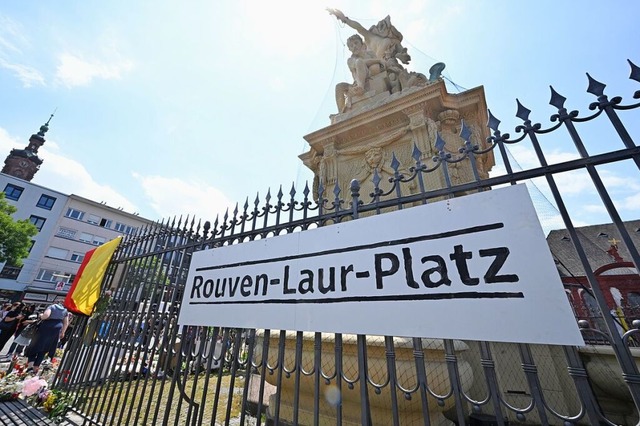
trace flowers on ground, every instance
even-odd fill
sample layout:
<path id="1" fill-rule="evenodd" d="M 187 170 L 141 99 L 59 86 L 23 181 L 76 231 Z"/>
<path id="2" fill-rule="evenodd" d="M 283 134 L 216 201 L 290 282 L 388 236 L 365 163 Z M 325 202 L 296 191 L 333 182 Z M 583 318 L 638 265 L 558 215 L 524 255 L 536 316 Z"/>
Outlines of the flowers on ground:
<path id="1" fill-rule="evenodd" d="M 66 414 L 69 410 L 73 401 L 72 396 L 62 391 L 53 388 L 48 394 L 42 405 L 43 409 L 48 415 L 48 417 L 59 423 L 63 420 Z"/>
<path id="2" fill-rule="evenodd" d="M 16 374 L 9 374 L 4 376 L 0 380 L 0 401 L 6 401 L 18 399 L 22 391 L 23 387 L 22 377 Z"/>
<path id="3" fill-rule="evenodd" d="M 31 376 L 20 371 L 15 371 L 0 377 L 0 401 L 14 400 L 21 397 L 31 405 L 37 408 L 41 408 L 55 422 L 61 422 L 70 408 L 73 401 L 73 397 L 67 393 L 56 389 L 48 389 L 48 381 L 38 376 Z"/>
<path id="4" fill-rule="evenodd" d="M 47 387 L 47 381 L 37 376 L 23 380 L 23 384 L 22 395 L 25 397 L 29 397 L 37 393 L 42 389 Z"/>

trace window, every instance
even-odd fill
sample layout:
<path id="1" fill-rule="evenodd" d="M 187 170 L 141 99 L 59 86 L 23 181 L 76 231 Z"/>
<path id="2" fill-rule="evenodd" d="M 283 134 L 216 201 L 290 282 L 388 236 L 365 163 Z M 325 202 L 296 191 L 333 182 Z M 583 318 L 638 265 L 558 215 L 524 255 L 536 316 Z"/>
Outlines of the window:
<path id="1" fill-rule="evenodd" d="M 70 260 L 74 262 L 80 263 L 82 262 L 84 258 L 84 254 L 83 253 L 73 252 Z"/>
<path id="2" fill-rule="evenodd" d="M 595 297 L 585 291 L 581 294 L 588 318 L 592 327 L 602 331 L 606 330 L 606 325 L 599 308 L 597 303 Z"/>
<path id="3" fill-rule="evenodd" d="M 627 303 L 630 308 L 636 309 L 640 309 L 640 294 L 635 292 L 629 292 L 627 296 Z"/>
<path id="4" fill-rule="evenodd" d="M 82 231 L 78 239 L 81 241 L 89 243 L 94 245 L 98 245 L 98 246 L 103 244 L 106 242 L 106 238 L 83 232 Z"/>
<path id="5" fill-rule="evenodd" d="M 56 200 L 56 198 L 43 194 L 40 198 L 36 205 L 38 207 L 43 208 L 49 210 L 51 210 Z"/>
<path id="6" fill-rule="evenodd" d="M 40 269 L 38 274 L 36 280 L 43 281 L 52 282 L 56 282 L 56 283 L 61 281 L 67 283 L 72 282 L 75 275 L 68 273 L 64 273 L 59 271 L 47 269 Z"/>
<path id="7" fill-rule="evenodd" d="M 13 280 L 17 280 L 18 277 L 20 273 L 22 267 L 18 267 L 12 266 L 5 264 L 1 271 L 0 272 L 0 278 L 5 278 Z"/>
<path id="8" fill-rule="evenodd" d="M 85 242 L 90 243 L 92 242 L 94 237 L 93 234 L 89 234 L 84 232 L 81 232 L 79 237 L 78 238 L 79 240 Z"/>
<path id="9" fill-rule="evenodd" d="M 77 210 L 73 208 L 68 208 L 66 215 L 66 217 L 72 218 L 73 219 L 82 220 L 83 216 L 84 216 L 84 212 Z"/>
<path id="10" fill-rule="evenodd" d="M 72 229 L 61 227 L 60 227 L 57 233 L 57 236 L 70 239 L 74 239 L 77 231 Z"/>
<path id="11" fill-rule="evenodd" d="M 119 232 L 126 234 L 131 234 L 135 233 L 137 229 L 131 226 L 124 224 L 116 222 L 114 229 Z"/>
<path id="12" fill-rule="evenodd" d="M 32 215 L 30 217 L 30 222 L 34 225 L 35 225 L 38 230 L 40 231 L 44 225 L 44 224 L 46 221 L 46 219 L 38 216 Z"/>
<path id="13" fill-rule="evenodd" d="M 24 190 L 24 188 L 11 184 L 7 184 L 4 190 L 7 199 L 13 200 L 16 201 L 19 199 L 22 194 Z"/>
<path id="14" fill-rule="evenodd" d="M 55 247 L 51 247 L 48 249 L 47 256 L 50 257 L 60 259 L 67 259 L 69 252 L 69 250 L 59 248 Z"/>
<path id="15" fill-rule="evenodd" d="M 91 214 L 89 214 L 89 216 L 87 220 L 88 223 L 100 226 L 106 228 L 110 228 L 112 224 L 112 220 L 107 219 L 99 217 L 99 216 Z"/>
<path id="16" fill-rule="evenodd" d="M 47 281 L 52 282 L 56 281 L 57 276 L 56 278 L 53 274 L 60 274 L 60 272 L 52 270 L 46 269 L 41 269 L 38 274 L 36 279 L 42 281 Z"/>

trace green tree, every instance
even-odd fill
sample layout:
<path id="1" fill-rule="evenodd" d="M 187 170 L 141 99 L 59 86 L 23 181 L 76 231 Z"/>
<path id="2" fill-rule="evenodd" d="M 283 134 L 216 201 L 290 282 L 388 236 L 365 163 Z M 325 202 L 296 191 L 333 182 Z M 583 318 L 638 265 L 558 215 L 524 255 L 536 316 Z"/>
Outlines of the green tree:
<path id="1" fill-rule="evenodd" d="M 12 216 L 18 209 L 6 201 L 4 192 L 0 192 L 0 262 L 5 262 L 12 266 L 22 266 L 22 259 L 28 256 L 31 243 L 31 238 L 38 233 L 38 229 L 27 219 L 21 220 L 14 220 Z"/>

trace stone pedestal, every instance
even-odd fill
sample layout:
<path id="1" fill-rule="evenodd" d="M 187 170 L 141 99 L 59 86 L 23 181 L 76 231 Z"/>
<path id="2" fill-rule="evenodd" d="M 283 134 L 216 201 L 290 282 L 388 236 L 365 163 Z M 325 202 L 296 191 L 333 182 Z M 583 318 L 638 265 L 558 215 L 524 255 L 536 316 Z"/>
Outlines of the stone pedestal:
<path id="1" fill-rule="evenodd" d="M 622 372 L 612 347 L 607 345 L 597 345 L 577 348 L 583 361 L 595 395 L 607 419 L 617 424 L 628 425 L 638 425 L 638 414 L 636 410 L 628 387 L 623 378 Z M 639 369 L 640 369 L 640 348 L 630 346 L 629 351 Z"/>
<path id="2" fill-rule="evenodd" d="M 300 363 L 304 372 L 300 377 L 298 413 L 298 425 L 313 425 L 315 382 L 314 373 L 319 366 L 323 377 L 320 381 L 320 391 L 318 396 L 321 425 L 336 424 L 337 405 L 342 405 L 342 425 L 361 425 L 360 384 L 358 378 L 357 340 L 355 335 L 344 335 L 342 339 L 341 364 L 336 357 L 336 342 L 333 334 L 322 334 L 321 359 L 318 366 L 315 361 L 315 333 L 303 333 Z M 419 390 L 412 393 L 409 399 L 399 388 L 394 390 L 388 382 L 389 378 L 387 358 L 384 337 L 367 336 L 367 357 L 369 381 L 381 385 L 379 393 L 371 383 L 368 390 L 371 415 L 376 425 L 392 425 L 392 391 L 397 396 L 400 424 L 420 424 L 424 422 Z M 283 365 L 278 367 L 279 333 L 272 331 L 268 347 L 268 364 L 274 368 L 273 374 L 267 374 L 266 381 L 272 385 L 277 386 L 277 367 L 293 373 L 282 375 L 279 411 L 281 424 L 293 424 L 296 371 L 296 332 L 287 332 Z M 434 339 L 422 339 L 424 361 L 429 389 L 436 394 L 446 396 L 450 391 L 450 383 L 443 341 Z M 395 337 L 394 345 L 395 372 L 399 385 L 408 390 L 415 390 L 417 385 L 416 362 L 411 339 Z M 442 414 L 453 407 L 453 398 L 448 398 L 442 403 L 429 395 L 428 399 L 429 415 L 432 425 L 454 425 Z M 459 359 L 460 385 L 466 392 L 473 383 L 473 370 L 468 362 Z M 262 358 L 263 335 L 259 331 L 255 347 L 254 359 L 258 360 Z M 455 341 L 455 353 L 462 353 L 468 349 L 466 343 Z M 276 408 L 276 395 L 271 395 L 268 412 L 272 417 Z M 336 378 L 336 364 L 341 365 L 343 371 L 339 390 Z M 348 386 L 349 381 L 354 382 L 353 386 Z"/>
<path id="3" fill-rule="evenodd" d="M 395 174 L 390 161 L 394 153 L 400 164 L 399 171 L 406 176 L 410 175 L 409 169 L 416 164 L 413 155 L 414 145 L 421 151 L 420 161 L 430 167 L 436 166 L 432 158 L 438 154 L 435 144 L 438 132 L 445 142 L 444 151 L 454 158 L 461 156 L 459 151 L 464 142 L 459 135 L 462 119 L 472 133 L 471 141 L 482 149 L 486 148 L 489 134 L 486 124 L 488 119 L 484 90 L 478 87 L 459 94 L 447 93 L 444 81 L 440 80 L 427 86 L 413 87 L 398 93 L 378 95 L 363 102 L 347 112 L 331 116 L 331 125 L 304 136 L 311 148 L 299 157 L 315 174 L 315 192 L 321 182 L 325 190 L 325 198 L 330 198 L 336 183 L 341 187 L 343 197 L 347 196 L 351 179 L 358 179 L 361 184 L 361 199 L 366 203 L 372 201 L 369 195 L 373 190 L 372 178 L 375 169 L 381 177 L 380 189 L 389 189 L 388 179 Z M 458 163 L 447 165 L 452 185 L 474 181 L 469 158 Z M 440 169 L 424 175 L 426 190 L 442 188 L 446 186 L 444 175 Z M 477 157 L 478 171 L 481 179 L 488 177 L 488 172 L 495 163 L 493 153 L 489 152 Z M 415 180 L 402 186 L 402 195 L 414 193 L 420 191 Z"/>

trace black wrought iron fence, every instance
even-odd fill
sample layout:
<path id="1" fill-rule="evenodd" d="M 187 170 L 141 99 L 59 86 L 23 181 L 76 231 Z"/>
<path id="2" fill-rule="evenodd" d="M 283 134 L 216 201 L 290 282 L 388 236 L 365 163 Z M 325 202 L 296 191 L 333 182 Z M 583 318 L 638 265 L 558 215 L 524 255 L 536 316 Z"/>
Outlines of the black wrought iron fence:
<path id="1" fill-rule="evenodd" d="M 515 139 L 500 130 L 500 121 L 490 113 L 490 147 L 482 152 L 464 128 L 460 135 L 467 142 L 457 155 L 445 152 L 441 143 L 439 155 L 427 161 L 416 147 L 413 152 L 414 164 L 404 176 L 395 157 L 391 164 L 395 176 L 385 183 L 375 171 L 372 194 L 360 194 L 359 182 L 353 181 L 348 195 L 339 188 L 318 188 L 317 198 L 307 185 L 300 193 L 294 188 L 243 202 L 211 223 L 182 218 L 152 225 L 127 238 L 116 252 L 103 287 L 113 295 L 106 312 L 79 320 L 57 374 L 56 387 L 75 393 L 75 411 L 84 415 L 88 423 L 110 425 L 133 424 L 448 424 L 637 424 L 640 404 L 640 378 L 636 364 L 639 355 L 628 344 L 636 330 L 620 332 L 577 233 L 556 178 L 565 172 L 586 171 L 635 266 L 640 266 L 640 257 L 601 176 L 600 167 L 630 161 L 637 179 L 640 162 L 640 150 L 618 113 L 631 110 L 630 120 L 637 121 L 640 103 L 624 103 L 621 97 L 608 98 L 603 84 L 588 76 L 588 91 L 597 98 L 589 107 L 593 114 L 585 116 L 565 108 L 565 99 L 552 88 L 550 104 L 557 109 L 548 128 L 529 120 L 530 111 L 518 102 L 517 116 L 522 120 Z M 336 334 L 279 330 L 179 326 L 176 322 L 192 252 L 321 227 L 394 208 L 399 209 L 454 196 L 527 181 L 539 177 L 545 182 L 575 248 L 600 313 L 596 322 L 582 323 L 588 342 L 596 344 L 583 348 L 467 341 Z M 598 119 L 609 124 L 619 143 L 606 152 L 590 156 L 577 129 L 583 123 Z M 566 134 L 576 149 L 578 159 L 550 163 L 540 142 L 547 134 Z M 514 172 L 507 151 L 508 145 L 529 143 L 540 165 Z M 505 173 L 480 180 L 476 162 L 491 149 L 501 160 Z M 452 186 L 447 170 L 454 164 L 464 163 L 474 173 L 471 181 Z M 428 188 L 424 177 L 430 173 L 444 174 L 445 188 Z M 416 182 L 419 192 L 403 195 L 401 183 Z M 640 82 L 640 69 L 631 63 L 631 79 Z M 595 326 L 599 337 L 589 340 Z M 632 98 L 640 99 L 640 90 Z"/>

